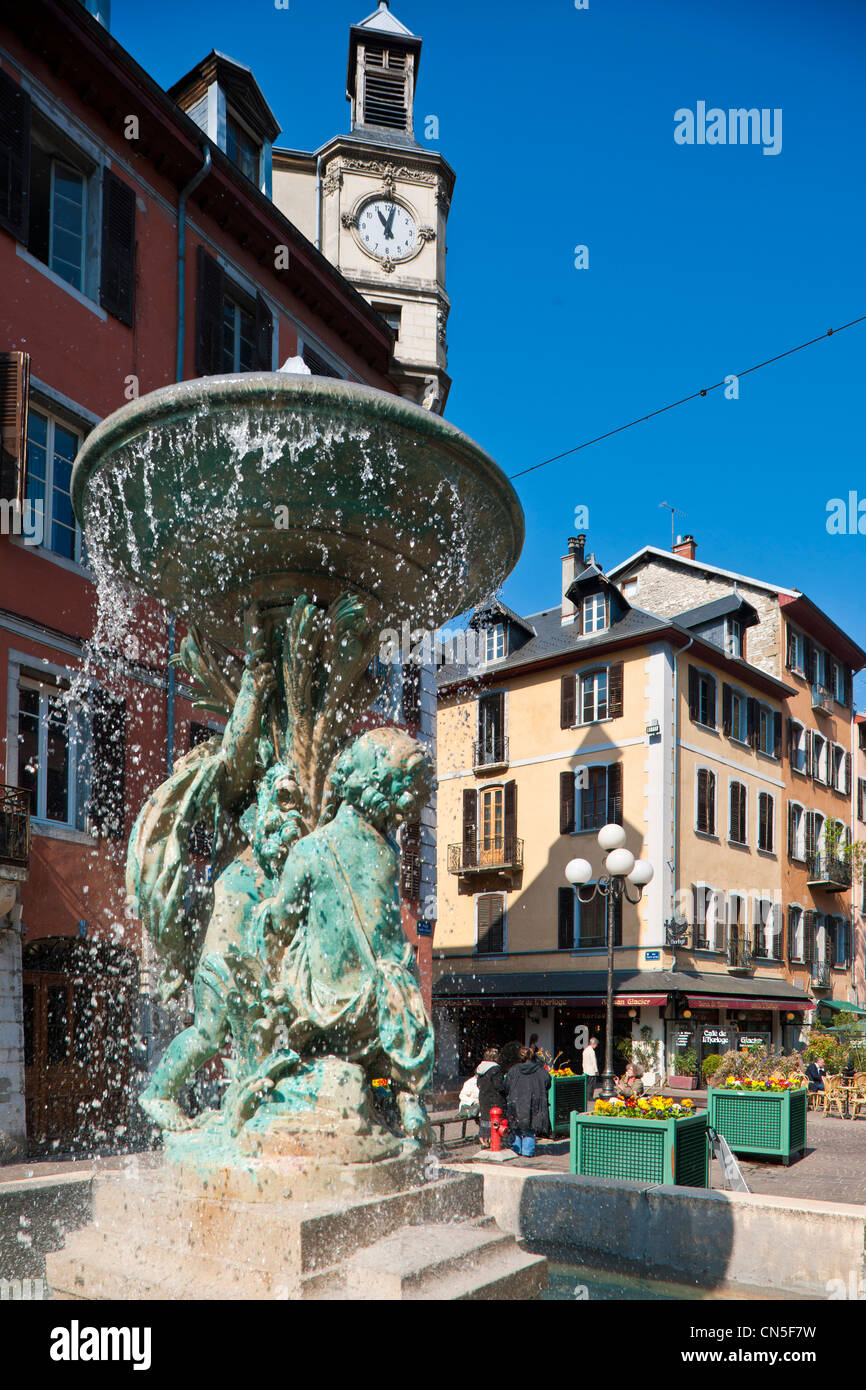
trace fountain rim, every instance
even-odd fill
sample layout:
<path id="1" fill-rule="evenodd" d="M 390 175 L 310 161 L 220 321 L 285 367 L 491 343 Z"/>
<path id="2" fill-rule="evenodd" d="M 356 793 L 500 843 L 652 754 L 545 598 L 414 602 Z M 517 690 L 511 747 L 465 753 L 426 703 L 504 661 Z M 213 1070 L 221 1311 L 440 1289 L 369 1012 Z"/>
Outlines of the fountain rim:
<path id="1" fill-rule="evenodd" d="M 508 573 L 521 555 L 525 538 L 525 518 L 519 498 L 506 474 L 485 450 L 454 424 L 403 397 L 363 384 L 333 378 L 276 372 L 261 372 L 201 377 L 160 387 L 126 404 L 102 420 L 87 437 L 74 462 L 70 491 L 74 514 L 80 525 L 84 526 L 84 500 L 90 478 L 122 448 L 155 427 L 184 419 L 203 406 L 216 406 L 221 414 L 226 407 L 273 403 L 320 405 L 329 400 L 357 405 L 359 416 L 369 415 L 380 425 L 391 423 L 446 446 L 486 480 L 510 516 L 514 538 L 513 558 Z"/>

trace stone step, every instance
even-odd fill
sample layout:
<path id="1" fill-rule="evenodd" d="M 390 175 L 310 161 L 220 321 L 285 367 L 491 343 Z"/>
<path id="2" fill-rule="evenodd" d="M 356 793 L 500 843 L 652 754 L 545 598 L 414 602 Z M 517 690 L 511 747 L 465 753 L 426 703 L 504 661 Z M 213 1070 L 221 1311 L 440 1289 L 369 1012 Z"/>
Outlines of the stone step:
<path id="1" fill-rule="evenodd" d="M 89 1300 L 168 1300 L 172 1301 L 272 1299 L 290 1296 L 292 1289 L 279 1287 L 270 1276 L 221 1264 L 216 1257 L 173 1257 L 163 1248 L 143 1246 L 120 1248 L 116 1242 L 89 1228 L 71 1237 L 65 1250 L 48 1255 L 46 1262 L 47 1281 L 57 1297 L 83 1298 Z"/>
<path id="2" fill-rule="evenodd" d="M 407 1291 L 403 1296 L 406 1301 L 452 1301 L 495 1300 L 526 1301 L 539 1299 L 548 1286 L 548 1262 L 544 1257 L 531 1255 L 521 1250 L 515 1243 L 511 1248 L 499 1252 L 496 1261 L 487 1268 L 479 1266 L 444 1272 Z"/>
<path id="3" fill-rule="evenodd" d="M 296 1275 L 333 1266 L 337 1258 L 342 1259 L 406 1225 L 458 1221 L 481 1215 L 483 1208 L 483 1180 L 476 1175 L 447 1175 L 437 1181 L 400 1193 L 339 1206 L 333 1202 L 264 1204 L 217 1201 L 195 1197 L 171 1187 L 112 1179 L 97 1183 L 94 1195 L 94 1225 L 106 1235 L 113 1233 L 127 1245 L 133 1232 L 139 1231 L 147 1242 L 184 1255 L 202 1253 L 218 1248 L 223 1259 L 265 1272 Z"/>
<path id="4" fill-rule="evenodd" d="M 501 1231 L 491 1217 L 483 1217 L 451 1225 L 417 1225 L 399 1230 L 354 1255 L 346 1264 L 347 1296 L 365 1300 L 376 1299 L 397 1300 L 409 1297 L 423 1297 L 423 1287 L 444 1277 L 467 1273 L 477 1278 L 481 1269 L 494 1277 L 498 1258 L 516 1248 L 514 1237 Z"/>

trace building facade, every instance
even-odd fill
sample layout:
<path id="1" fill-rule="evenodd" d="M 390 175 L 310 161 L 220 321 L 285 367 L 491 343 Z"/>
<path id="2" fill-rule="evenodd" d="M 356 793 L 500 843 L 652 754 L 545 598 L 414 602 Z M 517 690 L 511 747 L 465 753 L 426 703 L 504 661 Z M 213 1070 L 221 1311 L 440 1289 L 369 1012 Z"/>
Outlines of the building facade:
<path id="1" fill-rule="evenodd" d="M 126 839 L 137 810 L 179 757 L 215 726 L 192 707 L 192 692 L 167 663 L 183 634 L 154 604 L 138 603 L 131 630 L 115 642 L 109 613 L 102 614 L 95 648 L 96 586 L 68 497 L 72 462 L 90 428 L 129 399 L 185 377 L 269 369 L 300 355 L 312 370 L 399 393 L 404 377 L 394 363 L 394 329 L 272 200 L 272 147 L 280 129 L 249 68 L 213 52 L 169 93 L 161 89 L 83 5 L 37 0 L 4 13 L 0 28 L 0 318 L 0 417 L 2 421 L 0 572 L 0 1126 L 3 1156 L 29 1144 L 56 1153 L 74 1143 L 123 1143 L 135 1069 L 145 1067 L 157 1027 L 154 960 L 126 906 L 123 875 Z M 431 681 L 393 669 L 377 714 L 433 738 L 435 703 Z M 434 892 L 433 811 L 406 848 L 404 922 L 417 948 L 421 898 Z"/>
<path id="2" fill-rule="evenodd" d="M 692 1048 L 699 1057 L 751 1040 L 792 1047 L 817 996 L 848 1001 L 852 993 L 850 903 L 824 879 L 827 810 L 850 826 L 850 782 L 836 754 L 837 784 L 808 781 L 798 794 L 819 839 L 789 848 L 790 748 L 798 718 L 813 727 L 812 692 L 774 651 L 761 625 L 778 619 L 778 591 L 754 582 L 679 584 L 678 556 L 659 553 L 658 564 L 673 575 L 664 604 L 655 574 L 636 562 L 606 573 L 578 537 L 564 558 L 561 604 L 523 619 L 495 602 L 472 620 L 484 633 L 477 664 L 444 666 L 439 675 L 439 912 L 433 961 L 442 1079 L 471 1070 L 484 1044 L 536 1037 L 550 1052 L 576 1059 L 576 1028 L 603 1036 L 607 929 L 602 900 L 568 885 L 564 866 L 577 856 L 602 869 L 596 831 L 610 820 L 625 827 L 629 851 L 652 864 L 655 876 L 638 904 L 623 903 L 617 924 L 615 1036 L 654 1044 L 657 1064 L 670 1071 L 677 1053 Z M 851 722 L 850 679 L 864 655 L 840 633 L 833 648 L 845 672 L 826 742 L 840 747 Z M 791 590 L 787 607 L 812 631 L 818 621 Z"/>

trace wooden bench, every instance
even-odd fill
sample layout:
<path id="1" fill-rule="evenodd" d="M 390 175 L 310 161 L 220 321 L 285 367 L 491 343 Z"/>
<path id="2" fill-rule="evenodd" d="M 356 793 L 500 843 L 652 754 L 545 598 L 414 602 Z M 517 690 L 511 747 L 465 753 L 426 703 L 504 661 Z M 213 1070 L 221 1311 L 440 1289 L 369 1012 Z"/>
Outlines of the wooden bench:
<path id="1" fill-rule="evenodd" d="M 476 1141 L 477 1135 L 467 1137 L 466 1129 L 467 1123 L 473 1123 L 480 1128 L 478 1116 L 468 1116 L 457 1111 L 442 1115 L 429 1117 L 431 1128 L 439 1130 L 439 1146 L 444 1147 L 452 1147 Z M 448 1124 L 461 1124 L 461 1135 L 459 1139 L 452 1139 L 446 1144 L 444 1130 Z"/>

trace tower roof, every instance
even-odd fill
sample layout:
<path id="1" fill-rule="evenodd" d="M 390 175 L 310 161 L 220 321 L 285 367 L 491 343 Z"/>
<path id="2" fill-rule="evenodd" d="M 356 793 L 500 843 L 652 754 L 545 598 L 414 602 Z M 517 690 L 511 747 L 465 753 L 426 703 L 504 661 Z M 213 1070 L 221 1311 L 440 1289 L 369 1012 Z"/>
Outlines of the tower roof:
<path id="1" fill-rule="evenodd" d="M 416 83 L 420 62 L 422 39 L 402 24 L 390 10 L 387 0 L 380 0 L 379 8 L 359 23 L 351 27 L 347 79 L 347 98 L 352 99 L 355 89 L 359 44 L 367 45 L 371 42 L 388 45 L 389 41 L 395 47 L 414 54 L 415 78 Z"/>
<path id="2" fill-rule="evenodd" d="M 352 27 L 361 30 L 368 31 L 372 30 L 394 36 L 413 38 L 417 37 L 391 13 L 388 0 L 381 0 L 378 9 L 358 24 Z"/>

